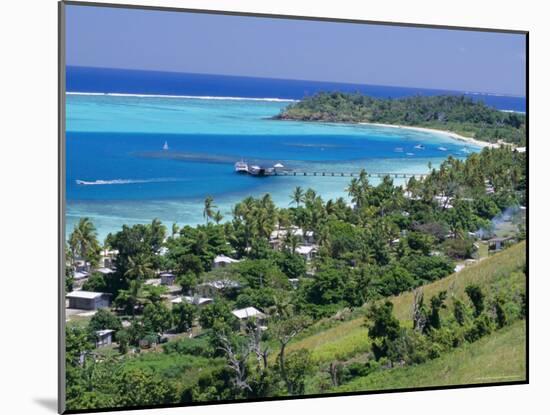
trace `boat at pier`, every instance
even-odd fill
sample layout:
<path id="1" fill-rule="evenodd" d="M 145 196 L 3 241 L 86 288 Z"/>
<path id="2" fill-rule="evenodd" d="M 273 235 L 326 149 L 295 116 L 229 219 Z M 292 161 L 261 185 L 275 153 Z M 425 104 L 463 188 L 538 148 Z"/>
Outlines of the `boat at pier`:
<path id="1" fill-rule="evenodd" d="M 235 172 L 238 173 L 248 173 L 248 164 L 242 160 L 235 163 Z"/>
<path id="2" fill-rule="evenodd" d="M 248 164 L 242 160 L 235 163 L 234 168 L 236 173 L 243 174 L 249 174 L 253 176 L 263 177 L 264 176 L 270 176 L 275 174 L 278 172 L 275 170 L 283 168 L 284 166 L 278 162 L 276 165 L 269 167 L 262 166 L 254 164 Z"/>

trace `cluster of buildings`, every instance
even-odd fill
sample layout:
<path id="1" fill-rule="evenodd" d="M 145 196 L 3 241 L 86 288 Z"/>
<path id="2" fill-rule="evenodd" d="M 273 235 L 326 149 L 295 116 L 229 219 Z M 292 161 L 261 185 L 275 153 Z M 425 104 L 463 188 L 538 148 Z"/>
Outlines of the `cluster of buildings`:
<path id="1" fill-rule="evenodd" d="M 110 307 L 113 299 L 111 294 L 107 293 L 86 291 L 81 289 L 84 282 L 95 272 L 107 277 L 115 273 L 115 259 L 118 252 L 105 250 L 101 254 L 99 267 L 92 269 L 90 264 L 82 260 L 77 260 L 73 265 L 73 274 L 75 282 L 75 290 L 66 295 L 66 306 L 69 314 L 90 314 L 102 308 Z M 170 271 L 158 272 L 157 277 L 146 281 L 146 285 L 161 285 L 169 288 L 165 298 L 173 305 L 185 302 L 201 308 L 213 302 L 215 296 L 233 290 L 241 290 L 241 284 L 235 280 L 227 279 L 219 279 L 204 282 L 196 287 L 196 295 L 182 295 L 181 287 L 176 285 L 176 275 Z M 300 228 L 294 226 L 287 228 L 280 228 L 272 232 L 269 239 L 270 246 L 275 250 L 282 250 L 287 244 L 289 235 L 293 235 L 298 243 L 293 250 L 309 264 L 314 258 L 318 248 L 314 240 L 314 234 L 310 231 L 304 231 Z M 253 307 L 232 310 L 232 314 L 236 317 L 241 328 L 245 326 L 249 320 L 253 319 L 259 324 L 260 328 L 265 329 L 267 317 L 263 312 Z M 228 267 L 241 261 L 220 253 L 213 259 L 212 268 L 217 269 Z M 114 330 L 99 330 L 96 334 L 96 347 L 112 345 Z M 296 288 L 298 280 L 292 279 L 291 284 Z"/>

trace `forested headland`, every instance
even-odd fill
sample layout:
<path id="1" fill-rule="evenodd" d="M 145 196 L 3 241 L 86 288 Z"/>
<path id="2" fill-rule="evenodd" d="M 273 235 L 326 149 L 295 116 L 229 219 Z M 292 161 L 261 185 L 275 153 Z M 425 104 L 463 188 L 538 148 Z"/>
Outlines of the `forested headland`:
<path id="1" fill-rule="evenodd" d="M 462 95 L 419 96 L 388 99 L 369 97 L 358 93 L 322 92 L 285 107 L 275 118 L 285 120 L 355 123 L 375 123 L 432 128 L 452 132 L 479 140 L 495 143 L 499 141 L 524 146 L 526 141 L 526 118 L 525 114 L 499 111 L 481 102 Z"/>

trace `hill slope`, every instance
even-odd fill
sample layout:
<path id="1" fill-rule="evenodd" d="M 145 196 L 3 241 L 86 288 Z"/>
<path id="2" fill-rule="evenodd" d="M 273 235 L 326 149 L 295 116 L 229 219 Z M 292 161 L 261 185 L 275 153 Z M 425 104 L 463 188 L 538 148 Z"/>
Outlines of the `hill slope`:
<path id="1" fill-rule="evenodd" d="M 368 376 L 356 379 L 336 389 L 337 392 L 392 389 L 467 384 L 501 382 L 522 381 L 526 379 L 526 362 L 525 321 L 521 320 L 474 343 L 465 345 L 439 358 L 420 365 L 394 369 L 374 373 Z"/>
<path id="2" fill-rule="evenodd" d="M 448 291 L 448 303 L 453 295 L 458 298 L 465 298 L 464 288 L 469 284 L 475 282 L 488 291 L 495 290 L 507 285 L 524 286 L 525 280 L 523 274 L 513 272 L 520 269 L 526 262 L 526 244 L 522 242 L 486 259 L 438 281 L 423 286 L 424 296 L 428 299 L 443 289 Z M 315 358 L 321 362 L 328 362 L 334 360 L 347 360 L 370 349 L 370 341 L 367 334 L 368 330 L 364 325 L 364 317 L 362 316 L 342 322 L 334 322 L 331 327 L 317 330 L 313 327 L 311 331 L 290 344 L 287 348 L 289 352 L 304 348 L 310 350 Z M 404 325 L 411 324 L 411 309 L 413 301 L 413 292 L 407 292 L 390 299 L 394 304 L 394 314 Z M 443 313 L 451 311 L 447 310 Z"/>

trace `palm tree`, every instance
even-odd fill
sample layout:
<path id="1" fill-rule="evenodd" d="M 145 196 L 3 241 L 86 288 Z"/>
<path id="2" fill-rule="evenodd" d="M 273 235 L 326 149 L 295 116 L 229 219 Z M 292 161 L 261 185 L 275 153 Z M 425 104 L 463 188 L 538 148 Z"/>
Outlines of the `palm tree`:
<path id="1" fill-rule="evenodd" d="M 213 220 L 218 224 L 223 220 L 223 216 L 219 210 L 218 211 L 217 210 L 213 216 Z"/>
<path id="2" fill-rule="evenodd" d="M 97 232 L 95 227 L 89 218 L 86 217 L 79 220 L 78 224 L 76 224 L 72 233 L 69 238 L 69 242 L 70 248 L 74 256 L 78 255 L 88 262 L 93 262 L 97 253 L 100 248 L 97 238 Z"/>
<path id="3" fill-rule="evenodd" d="M 172 225 L 172 237 L 173 239 L 178 232 L 179 232 L 179 228 L 177 224 L 177 223 L 174 222 Z"/>
<path id="4" fill-rule="evenodd" d="M 274 222 L 275 218 L 274 215 L 270 214 L 267 209 L 263 208 L 264 207 L 260 207 L 255 210 L 254 221 L 256 230 L 256 234 L 260 237 L 269 238 L 274 227 Z"/>
<path id="5" fill-rule="evenodd" d="M 207 196 L 204 201 L 204 205 L 203 216 L 206 220 L 207 225 L 209 220 L 213 217 L 214 212 L 214 208 L 218 207 L 214 204 L 214 200 L 212 196 Z"/>
<path id="6" fill-rule="evenodd" d="M 128 268 L 125 273 L 124 276 L 131 280 L 136 280 L 143 281 L 154 274 L 151 263 L 144 255 L 139 255 L 133 258 L 131 257 L 128 258 Z"/>
<path id="7" fill-rule="evenodd" d="M 142 281 L 138 279 L 135 280 L 131 280 L 129 284 L 128 289 L 124 290 L 120 290 L 115 302 L 116 307 L 123 308 L 128 312 L 130 312 L 135 319 L 135 315 L 136 307 L 141 303 L 142 297 Z"/>
<path id="8" fill-rule="evenodd" d="M 290 204 L 295 203 L 299 208 L 300 204 L 300 203 L 304 202 L 304 197 L 305 197 L 303 189 L 299 186 L 297 186 L 294 190 L 291 195 L 291 200 Z"/>
<path id="9" fill-rule="evenodd" d="M 284 209 L 282 209 L 278 211 L 277 215 L 277 219 L 278 229 L 285 228 L 290 226 L 290 216 L 288 210 Z"/>
<path id="10" fill-rule="evenodd" d="M 351 198 L 351 201 L 359 208 L 361 207 L 362 197 L 362 188 L 361 188 L 359 180 L 355 178 L 352 178 L 349 185 L 346 189 L 346 190 Z"/>
<path id="11" fill-rule="evenodd" d="M 286 235 L 285 240 L 285 247 L 290 250 L 291 253 L 294 254 L 296 250 L 296 249 L 300 242 L 300 238 L 294 233 L 291 231 Z"/>

